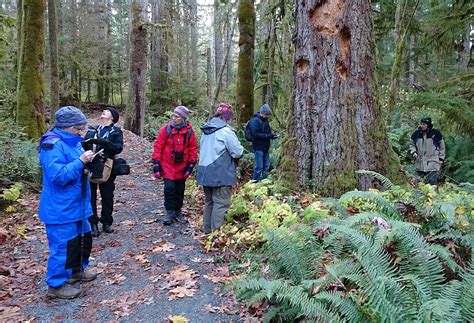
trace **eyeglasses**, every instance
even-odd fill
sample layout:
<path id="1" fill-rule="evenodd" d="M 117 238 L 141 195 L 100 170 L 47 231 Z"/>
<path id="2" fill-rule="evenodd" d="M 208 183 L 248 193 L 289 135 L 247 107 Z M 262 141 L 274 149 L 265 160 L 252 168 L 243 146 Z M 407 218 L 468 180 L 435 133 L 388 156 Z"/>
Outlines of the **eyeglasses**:
<path id="1" fill-rule="evenodd" d="M 75 128 L 73 129 L 77 130 L 81 132 L 83 132 L 87 129 L 86 128 L 85 126 L 79 127 L 74 126 L 71 128 Z"/>

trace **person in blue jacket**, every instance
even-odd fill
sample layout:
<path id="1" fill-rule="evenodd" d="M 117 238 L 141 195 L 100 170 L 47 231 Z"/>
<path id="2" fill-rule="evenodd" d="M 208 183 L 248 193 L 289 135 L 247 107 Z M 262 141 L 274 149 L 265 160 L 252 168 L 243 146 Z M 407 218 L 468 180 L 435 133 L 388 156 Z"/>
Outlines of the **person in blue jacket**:
<path id="1" fill-rule="evenodd" d="M 87 219 L 92 213 L 90 202 L 90 189 L 84 165 L 93 159 L 93 151 L 84 151 L 81 144 L 86 130 L 87 119 L 77 107 L 67 106 L 58 110 L 55 115 L 56 120 L 54 128 L 47 132 L 41 137 L 39 147 L 39 158 L 43 173 L 43 186 L 39 206 L 39 218 L 45 225 L 50 251 L 48 262 L 46 281 L 48 288 L 47 295 L 52 298 L 58 298 L 71 299 L 79 296 L 81 290 L 71 284 L 78 281 L 93 281 L 97 275 L 90 270 L 86 270 L 92 246 L 92 240 L 89 224 Z"/>
<path id="2" fill-rule="evenodd" d="M 249 125 L 252 138 L 252 147 L 255 159 L 254 164 L 253 180 L 258 181 L 267 178 L 270 166 L 270 158 L 269 154 L 270 142 L 272 139 L 276 139 L 278 135 L 272 132 L 269 121 L 269 118 L 272 113 L 268 104 L 264 104 L 251 120 Z"/>

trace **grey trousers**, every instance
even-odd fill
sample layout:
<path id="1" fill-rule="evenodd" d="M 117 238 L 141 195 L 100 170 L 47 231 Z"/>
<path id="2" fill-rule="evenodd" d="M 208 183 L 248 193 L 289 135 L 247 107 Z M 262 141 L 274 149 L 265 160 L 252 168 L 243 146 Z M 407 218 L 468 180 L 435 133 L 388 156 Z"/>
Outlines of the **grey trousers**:
<path id="1" fill-rule="evenodd" d="M 203 224 L 204 224 L 204 232 L 208 234 L 215 230 L 219 229 L 223 225 L 225 216 L 230 207 L 232 191 L 230 186 L 214 187 L 208 187 L 204 186 L 205 200 L 205 204 Z"/>

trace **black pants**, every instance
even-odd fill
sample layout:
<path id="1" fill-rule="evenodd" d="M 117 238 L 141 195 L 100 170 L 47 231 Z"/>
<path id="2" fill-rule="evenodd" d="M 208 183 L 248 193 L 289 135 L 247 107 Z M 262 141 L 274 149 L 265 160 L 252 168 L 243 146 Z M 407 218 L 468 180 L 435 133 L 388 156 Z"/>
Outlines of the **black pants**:
<path id="1" fill-rule="evenodd" d="M 165 199 L 164 204 L 166 211 L 180 211 L 183 205 L 184 196 L 185 188 L 185 180 L 174 180 L 164 179 L 164 193 Z"/>
<path id="2" fill-rule="evenodd" d="M 115 183 L 114 183 L 116 176 L 112 175 L 105 183 L 99 184 L 94 183 L 90 182 L 91 192 L 91 202 L 93 214 L 89 219 L 90 224 L 99 224 L 99 218 L 97 214 L 97 187 L 99 188 L 101 199 L 101 203 L 102 207 L 101 212 L 100 223 L 108 225 L 112 225 L 113 221 L 112 213 L 113 209 L 114 195 Z"/>

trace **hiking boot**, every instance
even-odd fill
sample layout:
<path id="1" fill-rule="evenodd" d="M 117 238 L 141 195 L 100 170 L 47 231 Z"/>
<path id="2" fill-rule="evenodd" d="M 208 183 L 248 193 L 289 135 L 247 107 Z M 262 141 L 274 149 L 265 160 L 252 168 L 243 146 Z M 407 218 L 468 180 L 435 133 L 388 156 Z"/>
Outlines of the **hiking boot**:
<path id="1" fill-rule="evenodd" d="M 91 224 L 91 233 L 92 237 L 99 237 L 100 233 L 98 226 L 98 224 Z"/>
<path id="2" fill-rule="evenodd" d="M 110 234 L 111 233 L 115 232 L 114 231 L 111 226 L 112 225 L 104 224 L 103 225 L 103 231 Z"/>
<path id="3" fill-rule="evenodd" d="M 82 270 L 84 271 L 80 271 L 73 273 L 71 277 L 68 281 L 69 284 L 72 284 L 78 281 L 84 282 L 88 282 L 92 281 L 96 279 L 97 275 L 94 271 L 90 270 Z"/>
<path id="4" fill-rule="evenodd" d="M 171 225 L 173 223 L 175 215 L 175 211 L 168 210 L 165 212 L 167 212 L 163 219 L 163 224 L 166 225 Z"/>
<path id="5" fill-rule="evenodd" d="M 185 224 L 188 222 L 186 218 L 182 212 L 180 211 L 175 211 L 175 217 L 174 217 L 176 221 L 180 223 Z"/>
<path id="6" fill-rule="evenodd" d="M 70 285 L 66 284 L 65 284 L 57 288 L 49 287 L 48 286 L 47 296 L 50 298 L 71 299 L 76 298 L 80 295 L 81 291 L 81 289 L 80 288 L 76 288 Z"/>

